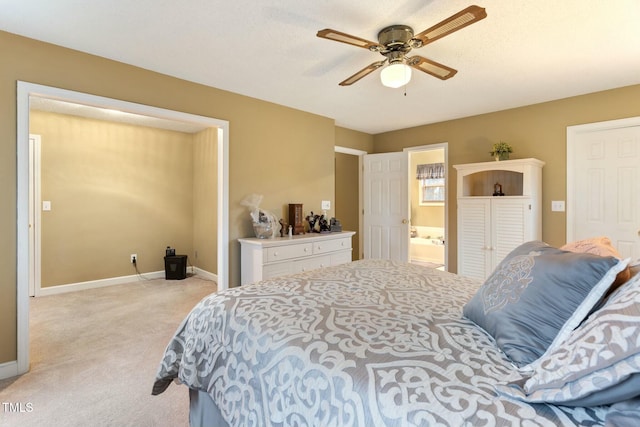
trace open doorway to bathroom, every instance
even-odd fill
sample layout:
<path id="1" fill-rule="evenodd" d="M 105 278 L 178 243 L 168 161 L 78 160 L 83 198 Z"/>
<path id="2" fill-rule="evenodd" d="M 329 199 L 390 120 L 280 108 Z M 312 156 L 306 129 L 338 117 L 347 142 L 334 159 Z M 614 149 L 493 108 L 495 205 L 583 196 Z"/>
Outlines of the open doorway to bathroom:
<path id="1" fill-rule="evenodd" d="M 409 155 L 409 183 L 411 220 L 409 258 L 411 263 L 416 263 L 443 270 L 447 270 L 447 190 L 447 143 L 408 148 Z"/>

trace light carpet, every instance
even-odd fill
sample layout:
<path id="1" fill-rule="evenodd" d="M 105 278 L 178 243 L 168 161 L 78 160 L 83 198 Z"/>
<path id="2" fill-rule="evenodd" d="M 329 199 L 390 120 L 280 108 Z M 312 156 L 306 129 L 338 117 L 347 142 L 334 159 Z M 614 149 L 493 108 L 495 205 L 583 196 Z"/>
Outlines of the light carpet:
<path id="1" fill-rule="evenodd" d="M 29 372 L 21 376 L 0 381 L 0 426 L 173 426 L 188 426 L 188 392 L 186 387 L 172 384 L 166 392 L 158 396 L 151 396 L 152 385 L 164 350 L 173 334 L 193 306 L 206 295 L 216 291 L 216 283 L 193 276 L 183 280 L 168 280 L 159 279 L 30 299 L 31 364 Z"/>

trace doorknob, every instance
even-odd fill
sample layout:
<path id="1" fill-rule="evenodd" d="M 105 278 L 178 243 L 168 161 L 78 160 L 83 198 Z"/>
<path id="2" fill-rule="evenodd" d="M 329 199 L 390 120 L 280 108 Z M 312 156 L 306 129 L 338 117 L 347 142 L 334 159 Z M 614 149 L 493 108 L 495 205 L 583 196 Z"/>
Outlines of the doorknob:
<path id="1" fill-rule="evenodd" d="M 409 222 L 405 219 L 403 219 L 402 222 L 402 224 L 406 224 Z"/>

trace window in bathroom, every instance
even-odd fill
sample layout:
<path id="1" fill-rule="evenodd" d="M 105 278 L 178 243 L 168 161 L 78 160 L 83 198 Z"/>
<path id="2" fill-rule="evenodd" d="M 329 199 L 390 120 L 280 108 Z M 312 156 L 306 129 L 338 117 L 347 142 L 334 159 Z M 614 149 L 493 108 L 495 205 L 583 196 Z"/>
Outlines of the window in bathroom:
<path id="1" fill-rule="evenodd" d="M 419 206 L 426 206 L 443 205 L 445 200 L 445 172 L 444 163 L 433 163 L 431 164 L 422 164 L 417 166 L 417 174 L 416 176 L 419 182 Z"/>

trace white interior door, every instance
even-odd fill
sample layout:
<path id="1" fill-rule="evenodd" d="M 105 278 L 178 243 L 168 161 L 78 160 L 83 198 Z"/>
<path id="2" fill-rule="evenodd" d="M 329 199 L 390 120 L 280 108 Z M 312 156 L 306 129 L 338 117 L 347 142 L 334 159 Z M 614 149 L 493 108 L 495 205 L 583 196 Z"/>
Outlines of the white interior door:
<path id="1" fill-rule="evenodd" d="M 363 161 L 364 168 L 363 179 L 364 230 L 363 234 L 364 254 L 365 258 L 387 259 L 408 262 L 409 244 L 409 228 L 410 224 L 408 190 L 408 154 L 404 152 L 365 155 Z"/>
<path id="2" fill-rule="evenodd" d="M 567 130 L 567 242 L 591 237 L 604 236 L 609 237 L 622 256 L 640 259 L 640 118 L 635 118 L 571 127 Z"/>

